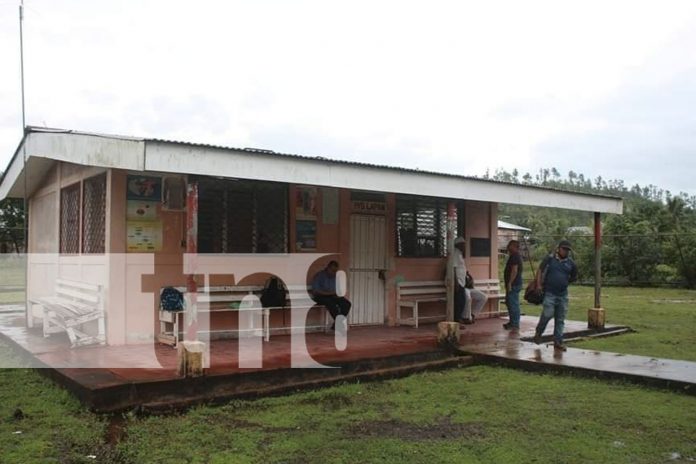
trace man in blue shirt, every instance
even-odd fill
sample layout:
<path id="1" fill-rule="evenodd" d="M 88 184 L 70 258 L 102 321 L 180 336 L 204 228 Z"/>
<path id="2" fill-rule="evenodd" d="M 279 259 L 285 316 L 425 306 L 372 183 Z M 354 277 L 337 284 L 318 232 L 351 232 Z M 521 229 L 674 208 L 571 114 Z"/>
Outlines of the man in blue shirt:
<path id="1" fill-rule="evenodd" d="M 507 248 L 509 255 L 504 272 L 504 277 L 506 292 L 505 298 L 510 321 L 502 326 L 507 330 L 518 331 L 520 326 L 520 317 L 521 313 L 519 297 L 523 284 L 522 278 L 523 268 L 523 264 L 521 256 L 519 252 L 519 240 L 511 240 L 508 244 Z"/>
<path id="2" fill-rule="evenodd" d="M 568 309 L 568 285 L 577 280 L 578 275 L 576 263 L 569 257 L 572 245 L 566 240 L 561 240 L 555 253 L 547 256 L 541 265 L 537 277 L 537 286 L 544 290 L 543 310 L 538 322 L 534 339 L 535 343 L 539 344 L 549 321 L 554 318 L 554 348 L 562 351 L 566 350 L 563 340 L 563 332 L 565 319 Z"/>
<path id="3" fill-rule="evenodd" d="M 352 305 L 345 297 L 338 297 L 336 290 L 336 274 L 339 268 L 338 262 L 332 260 L 327 264 L 326 268 L 316 274 L 313 279 L 312 284 L 312 297 L 315 302 L 326 307 L 326 308 L 334 319 L 334 323 L 330 330 L 334 330 L 338 316 L 345 316 L 342 319 L 342 329 L 347 329 L 347 317 Z"/>

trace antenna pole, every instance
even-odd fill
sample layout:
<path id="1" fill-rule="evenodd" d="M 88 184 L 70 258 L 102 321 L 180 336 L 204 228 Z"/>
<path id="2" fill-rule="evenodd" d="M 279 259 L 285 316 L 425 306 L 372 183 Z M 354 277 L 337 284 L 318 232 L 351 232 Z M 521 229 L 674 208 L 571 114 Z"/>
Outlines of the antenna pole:
<path id="1" fill-rule="evenodd" d="M 24 60 L 23 27 L 24 13 L 24 2 L 21 0 L 19 7 L 19 28 L 20 50 L 20 70 L 21 92 L 22 141 L 23 170 L 23 185 L 24 189 L 23 200 L 23 236 L 25 284 L 25 314 L 28 328 L 33 326 L 33 318 L 32 307 L 29 303 L 28 278 L 29 265 L 28 260 L 28 200 L 27 196 L 28 192 L 28 181 L 26 147 L 26 133 L 25 91 Z"/>
<path id="2" fill-rule="evenodd" d="M 24 9 L 23 0 L 21 0 L 19 7 L 19 28 L 20 50 L 20 56 L 21 100 L 22 131 L 24 132 L 26 127 L 25 106 L 25 95 L 24 72 L 24 58 L 23 35 L 23 29 Z"/>

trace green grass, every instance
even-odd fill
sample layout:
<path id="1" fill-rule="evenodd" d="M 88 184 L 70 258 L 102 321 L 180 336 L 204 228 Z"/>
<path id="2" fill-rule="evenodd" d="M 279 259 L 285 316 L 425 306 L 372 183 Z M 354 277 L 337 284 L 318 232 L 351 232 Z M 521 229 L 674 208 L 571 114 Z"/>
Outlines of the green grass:
<path id="1" fill-rule="evenodd" d="M 654 289 L 609 287 L 602 290 L 602 304 L 606 312 L 607 323 L 627 325 L 637 332 L 614 337 L 600 338 L 574 343 L 573 346 L 598 350 L 657 357 L 696 361 L 696 291 L 677 289 Z M 570 303 L 568 319 L 577 320 L 587 320 L 587 309 L 594 306 L 594 290 L 590 287 L 579 287 L 575 286 L 570 288 Z M 528 306 L 524 308 L 528 314 L 539 315 L 539 307 Z"/>
<path id="2" fill-rule="evenodd" d="M 182 416 L 133 420 L 128 429 L 128 440 L 120 446 L 126 456 L 137 462 L 261 462 L 424 462 L 469 462 L 473 463 L 496 462 L 582 463 L 586 462 L 649 463 L 664 461 L 672 452 L 696 459 L 696 398 L 620 384 L 561 376 L 535 375 L 501 368 L 474 367 L 437 373 L 418 374 L 405 379 L 377 383 L 344 385 L 313 392 L 249 402 L 243 401 L 216 408 L 202 407 Z"/>
<path id="3" fill-rule="evenodd" d="M 106 444 L 107 419 L 85 412 L 73 398 L 31 370 L 0 369 L 0 463 L 75 462 L 124 463 L 226 463 L 231 462 L 346 463 L 350 462 L 565 463 L 642 463 L 667 462 L 675 452 L 684 460 L 696 458 L 696 397 L 623 384 L 561 375 L 541 375 L 494 367 L 482 366 L 416 375 L 394 381 L 340 385 L 318 391 L 252 401 L 235 401 L 220 407 L 198 407 L 184 414 L 161 417 L 126 416 L 126 434 L 119 444 Z M 606 288 L 604 302 L 609 323 L 629 324 L 639 333 L 576 343 L 586 348 L 696 360 L 694 337 L 696 292 L 679 290 Z M 572 287 L 570 317 L 583 320 L 593 301 L 592 288 Z M 0 340 L 0 363 L 11 357 Z M 21 409 L 27 418 L 17 420 L 13 418 L 14 410 Z M 539 308 L 526 306 L 526 313 L 535 315 Z"/>

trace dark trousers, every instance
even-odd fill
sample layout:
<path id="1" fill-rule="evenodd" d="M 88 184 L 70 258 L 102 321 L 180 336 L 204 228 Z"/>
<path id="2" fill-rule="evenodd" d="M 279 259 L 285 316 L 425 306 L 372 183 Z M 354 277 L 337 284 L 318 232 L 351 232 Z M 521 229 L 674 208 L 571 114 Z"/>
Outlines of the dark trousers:
<path id="1" fill-rule="evenodd" d="M 347 317 L 352 305 L 350 301 L 343 297 L 333 296 L 320 295 L 316 295 L 313 299 L 316 303 L 325 306 L 331 315 L 335 320 L 338 315 L 342 315 Z"/>
<path id="2" fill-rule="evenodd" d="M 466 300 L 466 291 L 465 287 L 463 287 L 456 283 L 454 294 L 454 321 L 459 322 L 462 318 L 465 310 Z"/>

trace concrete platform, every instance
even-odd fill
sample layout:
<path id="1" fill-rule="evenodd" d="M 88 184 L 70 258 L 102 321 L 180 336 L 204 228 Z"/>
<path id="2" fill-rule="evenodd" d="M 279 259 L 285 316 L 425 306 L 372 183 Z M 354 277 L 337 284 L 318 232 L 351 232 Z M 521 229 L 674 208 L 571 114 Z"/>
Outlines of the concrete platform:
<path id="1" fill-rule="evenodd" d="M 554 353 L 552 348 L 535 345 L 523 339 L 533 336 L 536 317 L 523 317 L 521 333 L 517 334 L 502 329 L 503 319 L 483 319 L 463 328 L 460 351 L 454 354 L 440 350 L 436 345 L 436 327 L 428 324 L 417 329 L 409 327 L 354 327 L 349 330 L 347 348 L 340 352 L 334 347 L 334 336 L 321 333 L 307 334 L 307 349 L 313 359 L 332 368 L 291 368 L 290 357 L 293 349 L 290 336 L 275 336 L 263 346 L 262 367 L 254 369 L 239 367 L 240 353 L 237 339 L 211 342 L 210 366 L 200 378 L 180 378 L 176 372 L 176 349 L 160 344 L 117 346 L 98 346 L 70 349 L 65 334 L 55 334 L 45 339 L 39 329 L 26 329 L 22 313 L 0 314 L 0 333 L 43 373 L 71 391 L 88 407 L 97 412 L 113 412 L 131 409 L 159 411 L 238 398 L 281 394 L 302 389 L 321 387 L 338 382 L 390 378 L 427 370 L 469 365 L 476 363 L 495 363 L 532 370 L 558 370 L 604 377 L 626 378 L 693 393 L 696 382 L 696 363 L 663 360 L 571 349 L 565 353 Z M 588 330 L 585 322 L 567 321 L 565 333 L 570 337 L 597 333 Z M 154 355 L 160 367 L 148 367 Z M 607 326 L 606 332 L 621 330 L 620 326 Z"/>
<path id="2" fill-rule="evenodd" d="M 645 385 L 655 386 L 694 395 L 696 394 L 696 362 L 683 361 L 596 351 L 569 347 L 566 352 L 554 350 L 551 338 L 553 322 L 548 326 L 543 344 L 537 345 L 530 341 L 533 336 L 537 318 L 527 316 L 522 318 L 520 334 L 506 332 L 492 331 L 488 333 L 478 332 L 462 344 L 462 352 L 473 356 L 478 363 L 489 363 L 524 369 L 531 371 L 551 371 L 569 373 L 598 378 L 623 380 Z M 587 330 L 580 330 L 576 322 L 570 321 L 570 331 L 566 323 L 565 338 L 598 335 Z M 607 325 L 604 334 L 620 333 L 623 327 Z"/>

